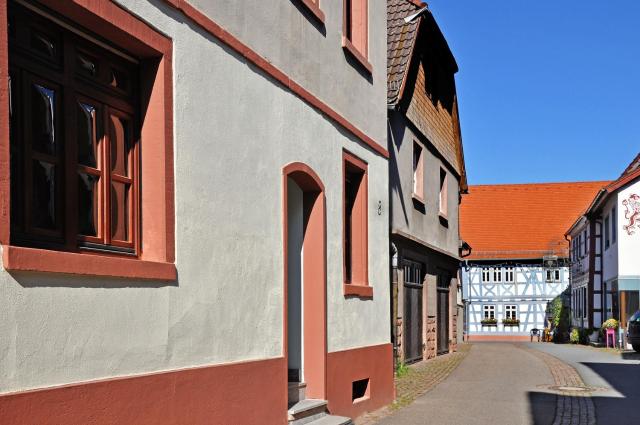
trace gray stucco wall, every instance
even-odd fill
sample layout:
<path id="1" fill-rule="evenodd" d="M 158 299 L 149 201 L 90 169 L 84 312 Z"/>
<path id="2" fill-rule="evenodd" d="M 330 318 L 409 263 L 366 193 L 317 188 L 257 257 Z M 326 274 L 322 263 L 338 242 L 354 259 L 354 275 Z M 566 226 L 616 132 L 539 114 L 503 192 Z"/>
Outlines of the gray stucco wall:
<path id="1" fill-rule="evenodd" d="M 237 56 L 182 15 L 159 1 L 119 0 L 121 5 L 173 39 L 176 236 L 176 263 L 179 281 L 169 285 L 153 282 L 0 271 L 0 393 L 119 376 L 197 366 L 278 357 L 283 355 L 283 254 L 282 167 L 297 160 L 312 167 L 326 186 L 328 351 L 389 343 L 388 163 L 327 118 Z M 321 74 L 324 79 L 319 88 L 337 93 L 324 99 L 380 139 L 384 141 L 385 93 L 346 64 L 334 31 L 330 39 L 335 55 L 313 53 L 309 39 L 304 60 L 285 59 L 292 40 L 302 40 L 318 31 L 287 1 L 244 2 L 216 1 L 210 7 L 222 24 L 242 38 L 273 50 L 271 59 L 290 63 L 282 69 L 302 75 Z M 369 163 L 369 282 L 374 288 L 373 300 L 345 299 L 342 288 L 342 152 L 345 148 Z M 387 5 L 370 1 L 374 82 L 383 85 L 385 28 L 383 20 Z M 327 0 L 327 25 L 338 18 Z M 272 23 L 273 29 L 267 33 L 261 20 Z M 287 20 L 297 20 L 299 28 Z"/>
<path id="2" fill-rule="evenodd" d="M 451 168 L 428 147 L 424 151 L 424 187 L 425 203 L 423 208 L 419 205 L 415 206 L 412 198 L 413 184 L 413 140 L 422 140 L 415 135 L 409 127 L 405 118 L 398 112 L 390 111 L 388 123 L 388 147 L 390 155 L 389 170 L 389 179 L 391 210 L 391 230 L 398 230 L 458 257 L 459 235 L 459 178 L 453 173 Z M 447 226 L 443 225 L 439 217 L 439 197 L 440 171 L 441 167 L 446 170 L 448 177 L 448 215 Z"/>
<path id="3" fill-rule="evenodd" d="M 320 25 L 317 20 L 305 12 L 305 7 L 297 0 L 263 0 L 250 2 L 233 0 L 191 0 L 192 4 L 264 57 L 312 93 L 331 106 L 384 147 L 385 143 L 385 128 L 380 106 L 386 104 L 386 2 L 369 0 L 369 60 L 374 70 L 371 78 L 365 77 L 360 66 L 351 63 L 352 58 L 342 50 L 343 0 L 320 0 L 320 7 L 326 16 L 324 26 Z"/>

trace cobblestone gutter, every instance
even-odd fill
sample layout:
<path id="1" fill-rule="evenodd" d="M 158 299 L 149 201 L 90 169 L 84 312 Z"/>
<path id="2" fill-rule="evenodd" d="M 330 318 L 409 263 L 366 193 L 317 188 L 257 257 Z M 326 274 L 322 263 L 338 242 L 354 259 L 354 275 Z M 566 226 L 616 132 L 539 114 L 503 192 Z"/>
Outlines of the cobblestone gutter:
<path id="1" fill-rule="evenodd" d="M 586 389 L 586 385 L 576 370 L 571 366 L 551 355 L 516 343 L 517 347 L 526 351 L 542 360 L 548 367 L 554 379 L 557 393 L 557 399 L 555 417 L 552 425 L 596 425 L 595 407 L 589 392 L 581 389 Z"/>

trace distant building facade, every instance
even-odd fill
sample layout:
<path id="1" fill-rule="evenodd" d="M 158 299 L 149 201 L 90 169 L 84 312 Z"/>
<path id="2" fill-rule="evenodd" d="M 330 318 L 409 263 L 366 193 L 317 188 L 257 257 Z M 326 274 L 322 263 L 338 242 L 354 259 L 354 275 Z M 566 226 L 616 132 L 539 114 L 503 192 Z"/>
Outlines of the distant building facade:
<path id="1" fill-rule="evenodd" d="M 462 269 L 463 295 L 465 307 L 465 333 L 468 340 L 528 340 L 532 329 L 542 329 L 548 326 L 545 320 L 547 303 L 564 291 L 569 284 L 569 254 L 562 230 L 577 212 L 584 211 L 592 195 L 601 187 L 602 182 L 564 183 L 470 186 L 468 195 L 463 198 L 461 210 L 461 237 L 472 246 L 471 255 L 465 259 Z"/>
<path id="2" fill-rule="evenodd" d="M 389 177 L 392 256 L 392 332 L 397 358 L 404 362 L 415 362 L 455 350 L 461 307 L 458 303 L 459 288 L 458 271 L 460 259 L 459 220 L 460 195 L 466 191 L 466 177 L 454 76 L 458 69 L 454 58 L 433 16 L 424 3 L 406 0 L 388 0 L 388 98 L 388 149 L 390 153 Z"/>
<path id="3" fill-rule="evenodd" d="M 601 326 L 603 321 L 609 318 L 616 318 L 624 327 L 632 314 L 640 308 L 640 153 L 616 180 L 603 186 L 593 198 L 587 210 L 577 218 L 566 234 L 570 241 L 572 268 L 571 288 L 572 322 L 573 326 L 579 328 L 596 328 Z"/>

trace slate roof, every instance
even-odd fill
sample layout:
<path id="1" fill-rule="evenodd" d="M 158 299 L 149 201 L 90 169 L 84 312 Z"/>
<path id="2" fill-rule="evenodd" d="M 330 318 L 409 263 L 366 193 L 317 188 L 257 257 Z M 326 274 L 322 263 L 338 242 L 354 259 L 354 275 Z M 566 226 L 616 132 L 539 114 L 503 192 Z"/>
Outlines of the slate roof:
<path id="1" fill-rule="evenodd" d="M 461 238 L 472 246 L 473 251 L 469 259 L 536 259 L 548 255 L 568 256 L 568 244 L 564 237 L 565 232 L 578 216 L 583 214 L 598 191 L 611 182 L 605 181 L 589 182 L 497 185 L 478 185 L 469 187 L 469 193 L 463 197 L 460 210 L 460 228 Z"/>
<path id="2" fill-rule="evenodd" d="M 388 94 L 387 99 L 387 104 L 394 104 L 397 102 L 411 57 L 417 36 L 420 19 L 416 19 L 407 25 L 403 19 L 411 15 L 426 6 L 426 4 L 411 0 L 387 0 L 387 27 L 388 35 L 387 40 L 388 44 L 387 77 Z"/>

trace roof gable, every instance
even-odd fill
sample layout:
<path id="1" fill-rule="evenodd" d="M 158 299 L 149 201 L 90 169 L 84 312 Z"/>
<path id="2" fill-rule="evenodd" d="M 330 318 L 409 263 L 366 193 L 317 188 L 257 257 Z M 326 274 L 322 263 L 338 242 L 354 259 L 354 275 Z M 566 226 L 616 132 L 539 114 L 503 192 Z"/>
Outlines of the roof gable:
<path id="1" fill-rule="evenodd" d="M 400 97 L 407 70 L 409 66 L 417 37 L 418 30 L 421 19 L 416 19 L 407 24 L 403 19 L 417 12 L 420 8 L 416 3 L 408 0 L 387 0 L 387 29 L 388 33 L 387 42 L 387 85 L 388 89 L 387 94 L 387 104 L 396 104 Z"/>

